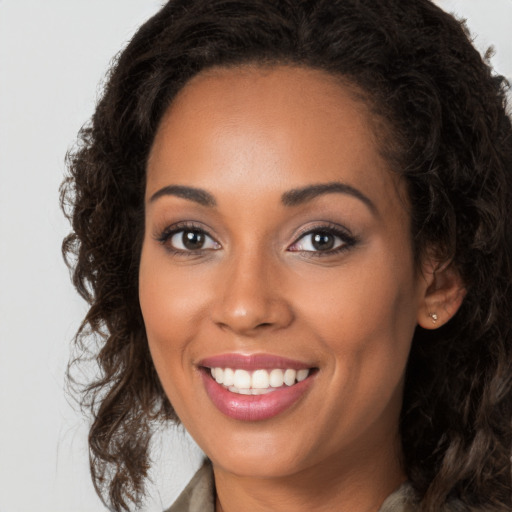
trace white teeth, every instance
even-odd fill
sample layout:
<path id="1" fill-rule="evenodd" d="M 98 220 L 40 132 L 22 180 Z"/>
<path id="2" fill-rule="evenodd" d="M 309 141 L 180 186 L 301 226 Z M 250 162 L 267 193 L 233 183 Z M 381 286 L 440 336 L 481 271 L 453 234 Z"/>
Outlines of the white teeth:
<path id="1" fill-rule="evenodd" d="M 286 369 L 284 373 L 284 383 L 288 386 L 292 386 L 295 382 L 297 372 L 293 369 Z"/>
<path id="2" fill-rule="evenodd" d="M 283 370 L 279 369 L 275 369 L 270 372 L 269 381 L 271 387 L 275 388 L 283 386 L 284 382 L 284 374 Z"/>
<path id="3" fill-rule="evenodd" d="M 265 370 L 257 370 L 253 372 L 251 382 L 253 389 L 265 389 L 269 387 L 269 373 Z"/>
<path id="4" fill-rule="evenodd" d="M 300 382 L 306 379 L 309 374 L 309 370 L 307 369 L 302 369 L 297 371 L 297 375 L 296 377 L 298 382 Z"/>
<path id="5" fill-rule="evenodd" d="M 231 386 L 227 389 L 232 392 L 235 393 L 249 395 L 260 395 L 269 393 L 273 391 L 272 389 L 240 389 L 235 386 Z"/>
<path id="6" fill-rule="evenodd" d="M 245 370 L 237 369 L 234 373 L 234 386 L 240 389 L 247 389 L 251 387 L 251 376 L 249 372 Z"/>
<path id="7" fill-rule="evenodd" d="M 270 392 L 285 385 L 291 386 L 306 379 L 309 375 L 310 369 L 302 369 L 298 370 L 292 369 L 273 369 L 269 371 L 264 369 L 255 370 L 253 373 L 242 369 L 236 369 L 216 367 L 210 369 L 212 377 L 220 384 L 224 386 L 234 393 L 258 395 Z"/>
<path id="8" fill-rule="evenodd" d="M 272 389 L 266 388 L 268 389 L 251 389 L 251 394 L 254 395 L 259 395 L 266 394 L 272 392 Z"/>
<path id="9" fill-rule="evenodd" d="M 224 378 L 223 382 L 224 386 L 228 387 L 233 385 L 234 383 L 234 371 L 230 368 L 226 368 L 224 371 Z"/>
<path id="10" fill-rule="evenodd" d="M 214 377 L 217 382 L 217 383 L 222 384 L 224 380 L 224 370 L 221 368 L 215 368 L 214 371 Z"/>

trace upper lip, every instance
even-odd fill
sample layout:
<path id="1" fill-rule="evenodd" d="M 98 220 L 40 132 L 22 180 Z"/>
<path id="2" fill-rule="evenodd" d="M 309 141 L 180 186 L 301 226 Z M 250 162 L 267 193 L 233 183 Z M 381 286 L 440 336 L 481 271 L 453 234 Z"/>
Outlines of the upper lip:
<path id="1" fill-rule="evenodd" d="M 283 369 L 308 369 L 313 367 L 313 365 L 299 361 L 275 355 L 258 353 L 249 355 L 237 353 L 227 353 L 204 358 L 198 364 L 198 366 L 213 368 L 219 367 L 224 368 L 244 369 L 249 371 L 253 371 L 259 369 L 274 369 L 278 368 Z"/>

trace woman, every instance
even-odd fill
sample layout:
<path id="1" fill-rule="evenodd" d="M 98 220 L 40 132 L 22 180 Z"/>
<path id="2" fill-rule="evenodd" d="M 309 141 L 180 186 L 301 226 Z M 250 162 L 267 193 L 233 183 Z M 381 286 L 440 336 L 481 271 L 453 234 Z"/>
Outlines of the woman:
<path id="1" fill-rule="evenodd" d="M 77 338 L 78 345 L 93 352 L 102 374 L 86 388 L 84 401 L 95 415 L 90 434 L 91 471 L 98 492 L 114 511 L 142 503 L 151 434 L 158 421 L 182 421 L 209 459 L 171 510 L 272 510 L 431 511 L 511 509 L 512 361 L 511 357 L 512 231 L 507 221 L 512 213 L 512 127 L 505 110 L 505 80 L 491 74 L 458 22 L 426 0 L 197 1 L 172 0 L 140 29 L 114 66 L 90 126 L 81 131 L 81 143 L 69 159 L 70 174 L 63 186 L 63 200 L 74 229 L 64 243 L 64 254 L 71 259 L 76 288 L 91 304 Z M 88 349 L 91 337 L 101 342 Z"/>

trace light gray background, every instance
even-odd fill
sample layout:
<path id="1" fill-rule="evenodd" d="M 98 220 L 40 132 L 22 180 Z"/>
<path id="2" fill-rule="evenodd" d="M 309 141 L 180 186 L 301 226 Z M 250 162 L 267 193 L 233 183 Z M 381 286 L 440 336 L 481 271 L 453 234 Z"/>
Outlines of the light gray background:
<path id="1" fill-rule="evenodd" d="M 69 229 L 58 207 L 58 188 L 64 172 L 63 154 L 73 144 L 78 129 L 91 115 L 97 98 L 100 82 L 113 55 L 124 46 L 139 24 L 156 11 L 163 2 L 151 0 L 0 0 L 0 449 L 0 512 L 90 512 L 103 510 L 90 482 L 86 449 L 87 423 L 67 402 L 64 392 L 64 373 L 69 353 L 70 341 L 85 312 L 85 307 L 72 288 L 60 254 L 60 241 Z M 482 50 L 492 43 L 498 50 L 493 62 L 499 72 L 512 78 L 512 0 L 438 0 L 440 6 L 465 17 L 475 34 L 477 47 Z M 156 461 L 150 498 L 144 511 L 158 511 L 167 506 L 192 474 L 200 459 L 200 453 L 184 436 L 172 432 L 162 436 L 155 451 Z"/>

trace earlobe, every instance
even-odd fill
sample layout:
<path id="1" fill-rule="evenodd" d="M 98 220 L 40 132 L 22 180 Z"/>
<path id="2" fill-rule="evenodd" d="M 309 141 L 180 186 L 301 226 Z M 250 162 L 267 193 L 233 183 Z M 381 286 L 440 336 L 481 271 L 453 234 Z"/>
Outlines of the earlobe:
<path id="1" fill-rule="evenodd" d="M 457 270 L 450 264 L 434 266 L 430 264 L 424 270 L 425 285 L 423 298 L 418 309 L 418 316 L 417 321 L 420 326 L 426 329 L 435 329 L 447 323 L 456 313 L 461 305 L 466 293 L 464 284 Z"/>

